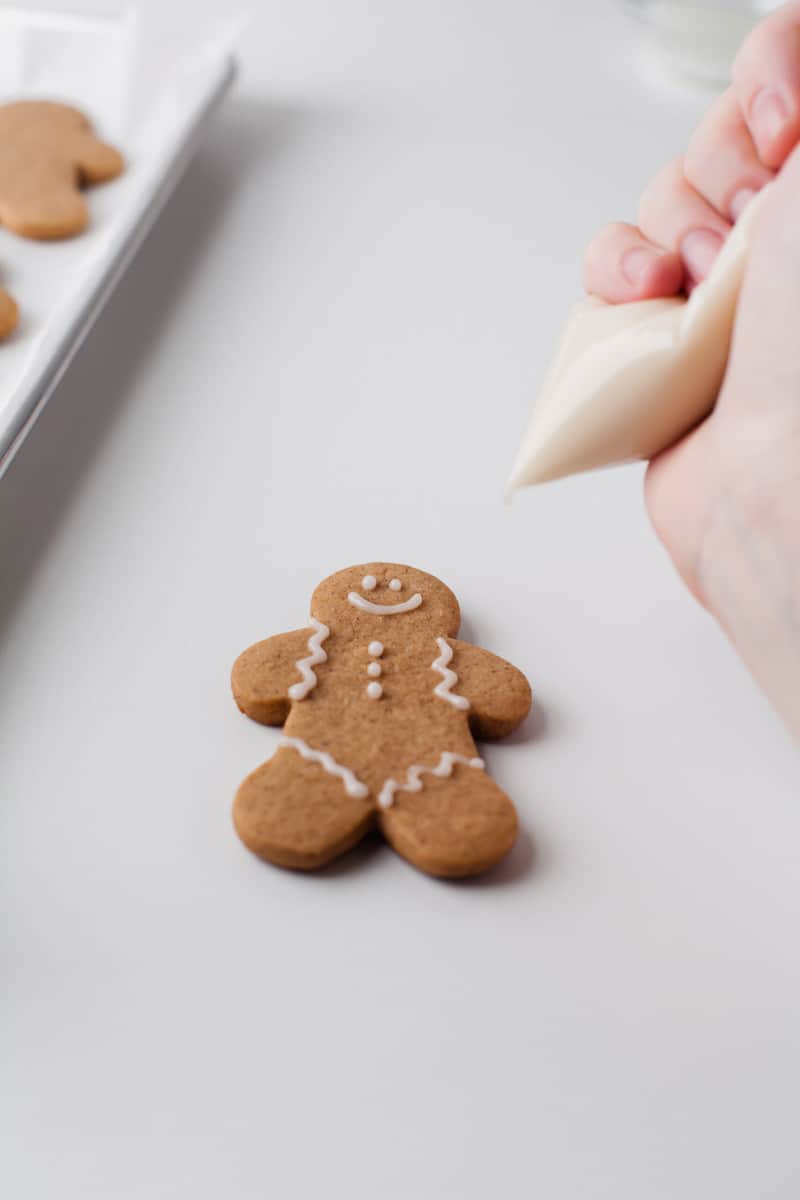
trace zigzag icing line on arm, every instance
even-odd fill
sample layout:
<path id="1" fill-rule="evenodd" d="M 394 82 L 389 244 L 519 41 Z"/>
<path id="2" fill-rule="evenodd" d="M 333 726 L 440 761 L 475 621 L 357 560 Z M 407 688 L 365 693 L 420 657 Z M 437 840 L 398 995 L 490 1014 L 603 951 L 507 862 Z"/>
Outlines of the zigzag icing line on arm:
<path id="1" fill-rule="evenodd" d="M 350 769 L 339 764 L 329 753 L 313 749 L 303 739 L 282 735 L 277 746 L 294 749 L 305 760 L 319 764 L 328 773 L 341 779 L 348 795 L 360 798 L 366 797 L 369 793 L 367 785 L 360 781 Z"/>
<path id="2" fill-rule="evenodd" d="M 412 765 L 407 769 L 405 784 L 389 778 L 384 784 L 378 796 L 378 805 L 385 810 L 393 805 L 396 793 L 400 791 L 419 792 L 423 787 L 422 776 L 427 773 L 439 778 L 450 777 L 456 764 L 461 764 L 476 769 L 483 769 L 485 765 L 483 760 L 478 757 L 469 758 L 456 753 L 442 752 L 436 766 Z"/>
<path id="3" fill-rule="evenodd" d="M 316 632 L 308 639 L 308 647 L 310 654 L 297 662 L 296 666 L 302 677 L 301 681 L 290 686 L 288 690 L 289 697 L 294 700 L 303 700 L 317 683 L 317 677 L 313 667 L 327 661 L 327 654 L 322 647 L 322 643 L 331 633 L 328 627 L 311 616 L 310 621 Z"/>
<path id="4" fill-rule="evenodd" d="M 442 681 L 435 686 L 434 694 L 440 698 L 447 701 L 458 709 L 465 710 L 471 706 L 469 700 L 465 697 L 453 694 L 451 689 L 458 683 L 458 677 L 455 671 L 448 666 L 453 657 L 453 651 L 446 639 L 440 637 L 436 639 L 441 654 L 432 662 L 432 669 L 442 675 Z"/>

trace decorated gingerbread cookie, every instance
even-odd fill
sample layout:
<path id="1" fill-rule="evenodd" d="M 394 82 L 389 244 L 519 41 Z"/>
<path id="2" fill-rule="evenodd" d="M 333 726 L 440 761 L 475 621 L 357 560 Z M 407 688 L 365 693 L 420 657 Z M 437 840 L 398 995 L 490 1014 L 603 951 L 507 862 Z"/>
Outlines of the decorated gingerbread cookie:
<path id="1" fill-rule="evenodd" d="M 234 802 L 234 824 L 243 842 L 257 855 L 285 868 L 318 869 L 349 849 L 376 826 L 397 852 L 430 875 L 453 877 L 472 875 L 492 867 L 512 848 L 517 832 L 517 816 L 511 801 L 488 775 L 473 740 L 505 737 L 525 719 L 531 704 L 530 684 L 518 669 L 487 651 L 457 639 L 461 613 L 455 595 L 434 576 L 400 564 L 372 563 L 343 570 L 323 581 L 313 593 L 308 627 L 257 642 L 239 657 L 232 671 L 233 694 L 241 711 L 262 724 L 285 726 L 276 754 L 244 780 Z"/>
<path id="2" fill-rule="evenodd" d="M 88 223 L 88 209 L 80 187 L 109 180 L 120 174 L 124 166 L 122 156 L 112 147 L 97 139 L 87 118 L 77 109 L 55 102 L 26 100 L 0 106 L 0 223 L 17 234 L 34 239 L 60 239 L 80 232 Z"/>

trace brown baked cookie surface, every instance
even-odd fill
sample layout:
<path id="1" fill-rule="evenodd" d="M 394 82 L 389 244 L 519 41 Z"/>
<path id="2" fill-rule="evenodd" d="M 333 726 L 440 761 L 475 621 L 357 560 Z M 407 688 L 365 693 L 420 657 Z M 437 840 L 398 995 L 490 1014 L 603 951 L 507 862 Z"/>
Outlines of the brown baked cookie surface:
<path id="1" fill-rule="evenodd" d="M 96 137 L 89 121 L 78 109 L 51 101 L 26 100 L 0 105 L 0 223 L 21 236 L 36 239 L 60 239 L 79 233 L 88 224 L 89 212 L 80 188 L 112 179 L 122 172 L 125 163 L 119 152 Z"/>
<path id="2" fill-rule="evenodd" d="M 505 737 L 525 719 L 531 706 L 531 688 L 520 670 L 487 651 L 457 639 L 461 613 L 455 595 L 434 576 L 401 564 L 369 563 L 345 569 L 323 581 L 313 593 L 308 626 L 255 644 L 238 657 L 232 672 L 233 695 L 241 711 L 263 724 L 285 726 L 276 754 L 244 780 L 235 798 L 233 817 L 238 836 L 255 854 L 280 866 L 307 870 L 321 867 L 349 849 L 369 830 L 377 827 L 396 851 L 423 871 L 442 877 L 469 876 L 491 868 L 509 852 L 517 835 L 517 815 L 510 800 L 488 775 L 472 738 Z"/>
<path id="3" fill-rule="evenodd" d="M 18 324 L 18 307 L 12 296 L 0 287 L 0 340 L 4 339 L 12 333 Z"/>

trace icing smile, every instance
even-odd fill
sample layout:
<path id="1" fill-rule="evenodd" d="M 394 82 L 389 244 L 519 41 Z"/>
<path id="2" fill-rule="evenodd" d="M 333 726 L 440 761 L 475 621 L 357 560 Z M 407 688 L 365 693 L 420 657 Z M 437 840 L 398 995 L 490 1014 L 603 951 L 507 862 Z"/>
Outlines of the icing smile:
<path id="1" fill-rule="evenodd" d="M 412 611 L 422 605 L 423 599 L 421 593 L 416 593 L 404 602 L 392 604 L 379 604 L 365 598 L 358 593 L 350 591 L 347 598 L 350 604 L 362 611 L 379 615 L 385 615 L 400 614 Z"/>

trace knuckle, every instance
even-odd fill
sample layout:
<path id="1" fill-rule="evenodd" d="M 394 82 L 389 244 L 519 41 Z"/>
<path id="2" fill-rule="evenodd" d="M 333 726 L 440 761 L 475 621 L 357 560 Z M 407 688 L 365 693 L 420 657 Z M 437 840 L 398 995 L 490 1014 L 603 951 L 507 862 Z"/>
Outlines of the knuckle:
<path id="1" fill-rule="evenodd" d="M 684 156 L 678 156 L 661 168 L 646 186 L 641 196 L 638 211 L 638 222 L 643 229 L 649 224 L 652 216 L 662 210 L 666 202 L 673 198 L 681 191 L 684 180 Z"/>
<path id="2" fill-rule="evenodd" d="M 596 240 L 605 244 L 615 244 L 620 241 L 628 238 L 632 231 L 632 227 L 624 222 L 618 221 L 609 223 L 600 230 L 597 236 Z"/>
<path id="3" fill-rule="evenodd" d="M 732 88 L 728 88 L 706 114 L 689 139 L 683 162 L 683 173 L 686 180 L 694 187 L 698 188 L 698 181 L 708 179 L 714 160 L 723 144 L 736 141 L 738 104 Z"/>
<path id="4" fill-rule="evenodd" d="M 740 89 L 751 74 L 751 63 L 754 56 L 753 47 L 755 32 L 751 32 L 745 39 L 734 57 L 731 69 L 731 76 L 734 86 Z"/>
<path id="5" fill-rule="evenodd" d="M 693 187 L 698 188 L 701 181 L 708 172 L 709 163 L 712 157 L 712 148 L 706 135 L 699 128 L 690 140 L 684 159 L 684 175 L 686 179 Z"/>
<path id="6" fill-rule="evenodd" d="M 748 94 L 753 91 L 762 73 L 762 65 L 769 60 L 786 36 L 786 14 L 783 11 L 765 19 L 751 31 L 745 39 L 735 57 L 732 66 L 732 80 L 738 92 Z M 800 22 L 800 5 L 793 5 L 795 21 Z"/>

